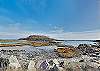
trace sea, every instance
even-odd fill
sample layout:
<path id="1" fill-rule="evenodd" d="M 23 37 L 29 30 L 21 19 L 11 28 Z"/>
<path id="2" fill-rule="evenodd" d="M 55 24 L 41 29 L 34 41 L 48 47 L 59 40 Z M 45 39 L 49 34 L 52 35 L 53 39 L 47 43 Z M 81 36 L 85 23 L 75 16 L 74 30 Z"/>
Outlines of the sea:
<path id="1" fill-rule="evenodd" d="M 61 42 L 66 45 L 78 46 L 80 44 L 90 44 L 95 45 L 95 41 L 94 43 L 93 40 L 65 40 Z"/>
<path id="2" fill-rule="evenodd" d="M 52 51 L 56 48 L 58 47 L 56 46 L 45 46 L 37 47 L 26 45 L 27 46 L 23 46 L 9 47 L 1 47 L 0 50 L 4 49 L 5 50 L 17 50 L 15 49 L 20 50 L 25 50 L 29 52 L 32 51 L 39 51 L 40 50 L 49 51 L 47 52 Z M 80 44 L 89 44 L 96 45 L 94 44 L 96 43 L 91 40 L 64 40 L 59 42 L 62 42 L 60 43 L 67 45 L 78 46 Z M 2 44 L 2 43 L 1 42 L 1 44 Z M 7 42 L 7 44 L 8 44 L 8 43 Z"/>

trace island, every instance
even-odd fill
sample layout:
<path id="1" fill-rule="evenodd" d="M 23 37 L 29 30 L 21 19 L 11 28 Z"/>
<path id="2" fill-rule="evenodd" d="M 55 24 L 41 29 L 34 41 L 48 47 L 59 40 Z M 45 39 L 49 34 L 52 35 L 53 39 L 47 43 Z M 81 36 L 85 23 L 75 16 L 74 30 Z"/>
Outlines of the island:
<path id="1" fill-rule="evenodd" d="M 8 47 L 17 46 L 21 46 L 28 45 L 36 47 L 39 46 L 48 46 L 53 45 L 56 39 L 51 38 L 47 36 L 41 35 L 31 35 L 25 38 L 21 38 L 12 40 L 9 39 L 5 40 L 1 39 L 0 42 L 0 47 Z"/>

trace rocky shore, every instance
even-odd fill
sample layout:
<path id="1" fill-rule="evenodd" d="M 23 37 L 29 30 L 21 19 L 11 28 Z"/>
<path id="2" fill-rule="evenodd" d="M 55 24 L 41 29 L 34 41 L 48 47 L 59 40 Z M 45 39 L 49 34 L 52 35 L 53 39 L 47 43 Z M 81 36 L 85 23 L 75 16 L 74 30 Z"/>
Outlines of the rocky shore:
<path id="1" fill-rule="evenodd" d="M 46 36 L 32 35 L 26 38 L 22 38 L 17 40 L 0 40 L 1 44 L 0 45 L 1 46 L 0 51 L 0 71 L 100 71 L 100 47 L 99 43 L 97 44 L 80 44 L 77 46 L 62 44 L 61 42 L 54 40 L 56 39 L 49 38 Z"/>
<path id="2" fill-rule="evenodd" d="M 31 48 L 31 50 L 30 51 L 24 50 L 22 49 L 28 47 L 28 48 L 33 46 L 23 46 L 23 48 L 21 49 L 4 49 L 0 50 L 0 55 L 1 68 L 0 66 L 1 71 L 98 71 L 100 70 L 100 66 L 99 62 L 100 58 L 99 56 L 100 52 L 98 47 L 97 45 L 93 46 L 95 45 L 80 44 L 79 46 L 73 48 L 75 49 L 79 51 L 79 55 L 78 56 L 70 57 L 71 58 L 67 57 L 62 57 L 57 55 L 57 54 L 58 53 L 53 50 L 48 50 L 48 51 L 45 49 L 39 49 L 42 47 L 38 48 Z M 60 48 L 56 46 L 55 47 L 53 46 L 49 48 Z M 95 56 L 93 56 L 90 54 L 95 54 Z M 68 48 L 72 48 L 73 47 L 66 47 Z M 67 50 L 65 51 L 70 51 L 68 50 Z M 98 55 L 97 53 L 98 51 Z"/>

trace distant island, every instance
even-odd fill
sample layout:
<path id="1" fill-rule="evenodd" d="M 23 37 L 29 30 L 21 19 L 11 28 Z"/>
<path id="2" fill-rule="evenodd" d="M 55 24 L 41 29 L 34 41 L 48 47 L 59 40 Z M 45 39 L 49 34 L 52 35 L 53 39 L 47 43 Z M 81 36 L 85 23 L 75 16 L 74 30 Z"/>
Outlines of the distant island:
<path id="1" fill-rule="evenodd" d="M 31 35 L 25 38 L 21 38 L 17 40 L 23 40 L 34 41 L 47 42 L 53 41 L 57 39 L 49 38 L 48 36 L 40 35 Z"/>
<path id="2" fill-rule="evenodd" d="M 6 47 L 11 46 L 9 47 L 14 46 L 22 46 L 26 45 L 37 46 L 46 46 L 53 45 L 53 43 L 57 40 L 52 38 L 51 38 L 47 36 L 41 35 L 30 35 L 30 36 L 23 38 L 21 38 L 13 40 L 5 40 L 1 39 L 0 42 L 0 47 Z"/>
<path id="3" fill-rule="evenodd" d="M 66 40 L 58 40 L 58 39 L 50 38 L 50 37 L 44 35 L 31 35 L 27 37 L 19 38 L 19 39 L 14 39 L 12 40 L 12 39 L 0 39 L 0 47 L 13 47 L 13 46 L 24 46 L 24 45 L 30 45 L 30 46 L 38 47 L 38 46 L 51 46 L 51 45 L 56 45 L 56 46 L 63 46 L 62 44 L 60 44 L 62 41 L 66 41 Z M 100 40 L 88 40 L 89 41 L 98 43 L 100 45 Z M 73 40 L 73 41 L 81 41 L 81 40 Z M 72 40 L 68 40 L 68 41 L 72 41 Z M 65 45 L 64 46 L 65 46 Z"/>
<path id="4" fill-rule="evenodd" d="M 23 40 L 28 42 L 30 44 L 28 45 L 37 46 L 47 46 L 52 45 L 52 41 L 53 43 L 56 39 L 51 38 L 47 36 L 41 35 L 31 35 L 25 38 L 21 38 L 17 40 Z"/>

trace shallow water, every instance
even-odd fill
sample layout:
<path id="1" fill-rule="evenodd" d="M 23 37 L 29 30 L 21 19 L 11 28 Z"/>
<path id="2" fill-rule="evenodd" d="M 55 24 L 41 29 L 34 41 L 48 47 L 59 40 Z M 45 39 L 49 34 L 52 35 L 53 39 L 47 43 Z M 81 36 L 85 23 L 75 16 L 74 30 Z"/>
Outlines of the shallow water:
<path id="1" fill-rule="evenodd" d="M 56 48 L 58 47 L 56 46 L 44 46 L 38 47 L 30 46 L 26 45 L 28 46 L 23 46 L 9 47 L 1 47 L 0 50 L 4 49 L 5 50 L 17 50 L 15 49 L 21 50 L 25 50 L 29 52 L 30 51 L 44 50 L 47 51 L 53 51 L 55 47 Z M 72 41 L 74 40 L 66 40 L 64 41 L 60 41 L 64 44 L 69 45 L 78 46 L 80 44 L 94 44 L 94 42 L 86 40 L 87 41 L 83 40 L 78 40 L 80 41 L 76 40 Z"/>
<path id="2" fill-rule="evenodd" d="M 64 44 L 69 45 L 78 46 L 80 44 L 94 44 L 94 42 L 87 40 L 66 40 L 61 42 Z"/>

